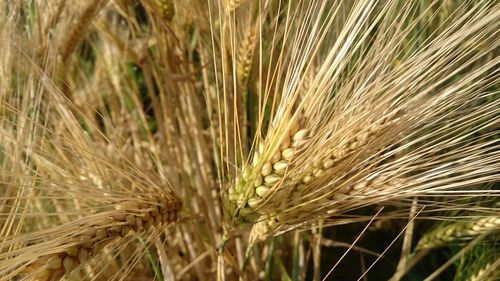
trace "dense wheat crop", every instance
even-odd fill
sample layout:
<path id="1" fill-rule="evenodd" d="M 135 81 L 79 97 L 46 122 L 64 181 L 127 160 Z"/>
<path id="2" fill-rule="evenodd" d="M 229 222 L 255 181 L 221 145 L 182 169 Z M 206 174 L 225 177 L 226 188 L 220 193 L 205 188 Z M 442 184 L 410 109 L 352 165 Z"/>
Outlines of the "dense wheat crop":
<path id="1" fill-rule="evenodd" d="M 500 4 L 489 0 L 353 1 L 319 0 L 16 0 L 0 2 L 0 239 L 0 280 L 473 280 L 495 280 L 500 277 L 499 236 L 500 226 L 500 147 L 499 50 Z"/>

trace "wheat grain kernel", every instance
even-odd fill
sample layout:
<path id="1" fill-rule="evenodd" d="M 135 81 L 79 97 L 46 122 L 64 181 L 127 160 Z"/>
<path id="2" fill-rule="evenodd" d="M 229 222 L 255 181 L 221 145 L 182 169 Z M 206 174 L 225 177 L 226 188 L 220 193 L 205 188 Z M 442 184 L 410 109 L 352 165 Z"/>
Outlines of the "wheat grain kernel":
<path id="1" fill-rule="evenodd" d="M 126 214 L 122 213 L 115 213 L 117 214 L 113 214 L 112 217 L 116 220 L 120 220 L 120 221 L 125 219 Z"/>
<path id="2" fill-rule="evenodd" d="M 277 174 L 284 174 L 285 171 L 288 166 L 288 163 L 284 161 L 277 161 L 273 166 L 274 169 Z"/>
<path id="3" fill-rule="evenodd" d="M 275 174 L 271 174 L 267 176 L 264 179 L 265 184 L 269 186 L 273 185 L 278 182 L 281 178 L 281 177 Z"/>
<path id="4" fill-rule="evenodd" d="M 323 163 L 323 167 L 324 169 L 328 169 L 332 167 L 333 167 L 334 163 L 334 161 L 330 158 L 326 159 Z"/>
<path id="5" fill-rule="evenodd" d="M 261 141 L 258 145 L 258 153 L 261 155 L 263 155 L 264 151 L 264 145 Z"/>
<path id="6" fill-rule="evenodd" d="M 58 255 L 53 255 L 46 261 L 45 265 L 50 269 L 56 269 L 60 267 L 62 263 L 61 257 Z"/>
<path id="7" fill-rule="evenodd" d="M 158 206 L 153 205 L 153 206 L 148 209 L 150 209 L 149 211 L 151 215 L 151 216 L 155 216 L 160 213 L 159 212 Z"/>
<path id="8" fill-rule="evenodd" d="M 126 215 L 126 218 L 125 218 L 128 225 L 134 225 L 135 223 L 135 219 L 136 219 L 134 215 Z"/>
<path id="9" fill-rule="evenodd" d="M 337 159 L 341 159 L 344 158 L 345 154 L 346 156 L 345 150 L 341 149 L 339 149 L 333 152 L 333 156 Z"/>
<path id="10" fill-rule="evenodd" d="M 136 224 L 137 230 L 142 230 L 143 226 L 142 219 L 138 218 L 136 218 Z M 128 233 L 128 231 L 125 232 Z"/>
<path id="11" fill-rule="evenodd" d="M 291 122 L 289 134 L 291 136 L 295 135 L 295 134 L 299 129 L 299 124 L 297 120 L 298 119 L 293 119 L 293 121 Z"/>
<path id="12" fill-rule="evenodd" d="M 242 178 L 246 181 L 244 182 L 248 182 L 251 177 L 251 169 L 250 169 L 247 167 L 245 167 L 242 172 Z"/>
<path id="13" fill-rule="evenodd" d="M 354 189 L 352 190 L 357 190 L 366 189 L 368 185 L 368 182 L 366 181 L 362 181 L 357 183 L 352 187 Z"/>
<path id="14" fill-rule="evenodd" d="M 266 196 L 269 192 L 270 189 L 266 186 L 260 185 L 262 186 L 257 187 L 255 190 L 256 194 L 260 197 L 262 198 Z"/>
<path id="15" fill-rule="evenodd" d="M 305 176 L 304 176 L 302 180 L 303 183 L 306 184 L 310 183 L 311 182 L 313 178 L 309 175 Z"/>
<path id="16" fill-rule="evenodd" d="M 250 208 L 246 207 L 243 208 L 242 207 L 239 211 L 239 214 L 242 216 L 246 216 L 250 214 L 251 212 L 252 214 L 252 210 Z"/>
<path id="17" fill-rule="evenodd" d="M 78 258 L 80 263 L 83 263 L 88 259 L 89 255 L 88 250 L 84 248 L 80 248 L 78 254 Z"/>
<path id="18" fill-rule="evenodd" d="M 259 152 L 255 152 L 252 160 L 252 166 L 254 166 L 254 167 L 258 165 L 260 161 L 261 154 Z"/>
<path id="19" fill-rule="evenodd" d="M 70 256 L 76 257 L 78 254 L 78 247 L 74 246 L 70 246 L 72 247 L 68 247 L 65 252 Z"/>
<path id="20" fill-rule="evenodd" d="M 260 199 L 253 197 L 249 199 L 247 203 L 250 208 L 254 209 L 262 202 L 261 199 Z"/>
<path id="21" fill-rule="evenodd" d="M 308 130 L 306 129 L 302 129 L 300 130 L 293 135 L 292 140 L 295 142 L 304 140 L 308 133 Z"/>
<path id="22" fill-rule="evenodd" d="M 105 239 L 107 237 L 107 233 L 105 229 L 103 228 L 98 228 L 96 232 L 96 236 L 98 241 Z"/>
<path id="23" fill-rule="evenodd" d="M 278 162 L 281 158 L 281 154 L 280 150 L 277 150 L 273 155 L 271 158 L 271 163 L 273 163 Z"/>
<path id="24" fill-rule="evenodd" d="M 245 195 L 244 194 L 240 194 L 239 198 L 236 201 L 237 205 L 240 206 L 244 206 L 246 203 Z"/>
<path id="25" fill-rule="evenodd" d="M 84 247 L 88 248 L 91 247 L 93 238 L 92 236 L 84 235 L 83 235 L 78 239 L 80 240 L 80 244 Z"/>
<path id="26" fill-rule="evenodd" d="M 354 150 L 358 148 L 359 147 L 360 147 L 359 143 L 357 141 L 353 141 L 350 145 L 349 148 L 352 150 Z"/>
<path id="27" fill-rule="evenodd" d="M 289 148 L 287 149 L 286 149 L 282 151 L 282 155 L 283 159 L 288 160 L 288 161 L 292 159 L 295 153 L 295 149 L 293 148 Z"/>
<path id="28" fill-rule="evenodd" d="M 50 269 L 44 269 L 44 270 L 36 274 L 35 279 L 35 281 L 47 281 L 51 277 L 51 273 L 52 273 Z"/>
<path id="29" fill-rule="evenodd" d="M 253 185 L 254 183 L 254 187 L 257 187 L 262 185 L 263 181 L 263 177 L 258 175 L 254 180 Z"/>
<path id="30" fill-rule="evenodd" d="M 288 148 L 290 145 L 291 144 L 290 139 L 287 135 L 282 142 L 280 146 L 280 150 L 284 150 Z"/>
<path id="31" fill-rule="evenodd" d="M 301 192 L 305 190 L 307 186 L 304 184 L 298 184 L 295 188 L 297 189 L 295 190 L 301 191 Z"/>
<path id="32" fill-rule="evenodd" d="M 264 176 L 265 177 L 270 175 L 272 171 L 272 166 L 270 162 L 266 162 L 262 167 L 261 172 L 262 176 Z"/>
<path id="33" fill-rule="evenodd" d="M 70 257 L 68 256 L 64 258 L 62 264 L 63 262 L 63 266 L 66 272 L 70 272 L 75 267 L 75 263 L 73 259 Z"/>

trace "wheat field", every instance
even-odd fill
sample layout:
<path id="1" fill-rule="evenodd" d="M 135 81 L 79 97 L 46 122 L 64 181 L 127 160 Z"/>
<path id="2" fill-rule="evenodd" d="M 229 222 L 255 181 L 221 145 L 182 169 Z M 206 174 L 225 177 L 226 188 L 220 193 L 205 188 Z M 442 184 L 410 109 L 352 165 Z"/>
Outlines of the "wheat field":
<path id="1" fill-rule="evenodd" d="M 139 0 L 0 0 L 0 270 L 0 280 L 293 280 L 500 280 L 500 47 L 500 4 L 493 0 Z"/>

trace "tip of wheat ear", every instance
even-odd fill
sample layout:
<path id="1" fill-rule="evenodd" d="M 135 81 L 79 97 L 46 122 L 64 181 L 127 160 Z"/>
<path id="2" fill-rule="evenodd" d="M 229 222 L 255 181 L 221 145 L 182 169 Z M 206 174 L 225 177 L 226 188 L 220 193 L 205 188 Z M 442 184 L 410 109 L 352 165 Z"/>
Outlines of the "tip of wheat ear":
<path id="1" fill-rule="evenodd" d="M 70 273 L 86 261 L 95 256 L 107 245 L 113 242 L 117 242 L 131 232 L 140 233 L 172 223 L 177 221 L 179 211 L 181 208 L 181 202 L 174 198 L 163 198 L 154 203 L 131 200 L 115 205 L 116 210 L 107 212 L 101 214 L 91 221 L 82 221 L 81 228 L 85 230 L 79 232 L 73 236 L 71 241 L 65 249 L 60 252 L 40 257 L 30 264 L 22 273 L 22 275 L 28 275 L 30 279 L 38 281 L 59 280 L 65 275 Z M 66 225 L 62 225 L 58 227 L 63 229 Z"/>

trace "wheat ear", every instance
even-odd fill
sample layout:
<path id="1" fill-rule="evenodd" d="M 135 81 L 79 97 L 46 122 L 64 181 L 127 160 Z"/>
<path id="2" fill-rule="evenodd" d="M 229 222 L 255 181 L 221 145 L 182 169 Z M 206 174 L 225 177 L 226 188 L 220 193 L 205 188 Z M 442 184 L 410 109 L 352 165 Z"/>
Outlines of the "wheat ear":
<path id="1" fill-rule="evenodd" d="M 229 203 L 233 210 L 238 212 L 236 216 L 242 216 L 236 221 L 249 221 L 255 218 L 255 213 L 262 202 L 268 199 L 269 195 L 286 188 L 289 193 L 284 195 L 289 198 L 281 198 L 285 200 L 297 199 L 302 196 L 305 189 L 314 182 L 327 180 L 343 168 L 341 163 L 362 150 L 371 142 L 386 131 L 397 122 L 397 118 L 389 121 L 388 117 L 374 121 L 371 125 L 353 130 L 352 138 L 345 139 L 339 144 L 331 147 L 319 160 L 302 167 L 300 171 L 291 175 L 287 174 L 290 165 L 294 163 L 296 155 L 307 146 L 311 137 L 309 129 L 299 129 L 299 122 L 291 122 L 289 131 L 284 135 L 278 147 L 271 153 L 265 152 L 265 147 L 275 146 L 272 141 L 265 141 L 259 144 L 258 149 L 255 153 L 251 164 L 243 169 L 242 175 L 236 179 L 236 183 L 229 191 Z M 285 176 L 287 183 L 283 184 Z"/>
<path id="2" fill-rule="evenodd" d="M 410 186 L 415 184 L 415 180 L 410 178 L 397 177 L 383 174 L 369 179 L 364 179 L 359 181 L 347 180 L 336 187 L 332 187 L 327 191 L 315 192 L 319 194 L 299 195 L 295 195 L 284 200 L 285 204 L 293 204 L 282 212 L 271 212 L 263 214 L 258 218 L 256 223 L 252 227 L 249 237 L 249 244 L 252 245 L 259 241 L 265 240 L 272 232 L 276 232 L 279 228 L 300 225 L 303 220 L 300 213 L 319 211 L 324 206 L 336 206 L 336 208 L 330 208 L 327 212 L 328 215 L 339 214 L 347 210 L 355 208 L 365 203 L 366 198 L 373 196 L 383 196 L 393 191 L 402 186 Z M 316 210 L 312 210 L 313 206 L 317 205 Z"/>
<path id="3" fill-rule="evenodd" d="M 78 17 L 74 23 L 69 26 L 69 31 L 67 32 L 67 36 L 60 46 L 59 50 L 62 61 L 66 61 L 68 58 L 74 51 L 78 43 L 82 36 L 88 28 L 90 23 L 98 12 L 99 8 L 104 1 L 105 0 L 94 0 L 89 3 L 83 11 Z"/>
<path id="4" fill-rule="evenodd" d="M 244 32 L 243 39 L 240 44 L 238 51 L 237 62 L 237 78 L 241 85 L 245 85 L 247 81 L 250 74 L 252 63 L 253 58 L 258 37 L 257 36 L 257 29 L 255 26 L 251 26 Z"/>
<path id="5" fill-rule="evenodd" d="M 114 210 L 93 215 L 61 225 L 47 231 L 59 235 L 64 235 L 69 238 L 64 244 L 57 246 L 57 250 L 52 250 L 50 254 L 40 256 L 23 268 L 19 275 L 39 281 L 58 280 L 67 275 L 93 257 L 99 255 L 103 248 L 110 243 L 119 243 L 122 238 L 133 233 L 138 234 L 150 232 L 176 221 L 178 212 L 182 206 L 176 198 L 163 196 L 155 201 L 127 201 L 116 205 Z M 77 229 L 69 233 L 66 229 Z"/>
<path id="6" fill-rule="evenodd" d="M 500 230 L 500 216 L 489 216 L 487 217 L 483 217 L 471 222 L 464 223 L 460 222 L 451 224 L 444 227 L 440 227 L 428 233 L 420 239 L 416 247 L 418 249 L 441 247 L 449 243 L 460 239 L 473 237 L 481 234 Z"/>

